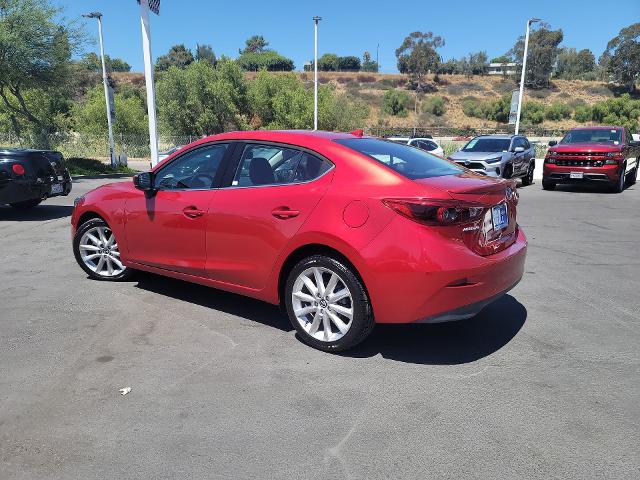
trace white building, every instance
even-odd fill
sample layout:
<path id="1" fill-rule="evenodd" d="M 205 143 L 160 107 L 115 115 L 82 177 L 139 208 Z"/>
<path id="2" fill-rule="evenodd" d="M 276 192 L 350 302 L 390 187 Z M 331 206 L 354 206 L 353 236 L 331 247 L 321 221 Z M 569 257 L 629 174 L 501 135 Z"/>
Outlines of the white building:
<path id="1" fill-rule="evenodd" d="M 488 74 L 491 75 L 513 75 L 517 73 L 516 69 L 518 65 L 517 63 L 489 63 Z"/>

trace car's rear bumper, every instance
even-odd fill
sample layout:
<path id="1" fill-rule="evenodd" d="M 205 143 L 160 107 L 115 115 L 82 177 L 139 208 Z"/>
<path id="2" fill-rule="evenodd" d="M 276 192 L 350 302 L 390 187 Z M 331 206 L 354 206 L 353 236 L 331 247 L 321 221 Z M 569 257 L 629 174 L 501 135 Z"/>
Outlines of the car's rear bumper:
<path id="1" fill-rule="evenodd" d="M 371 300 L 375 318 L 377 323 L 401 323 L 446 321 L 467 318 L 473 315 L 517 284 L 523 276 L 526 255 L 527 241 L 522 229 L 518 229 L 516 241 L 503 251 L 487 256 L 479 256 L 462 243 L 442 238 L 437 231 L 416 224 L 415 228 L 406 224 L 411 220 L 396 219 L 361 253 L 370 267 L 363 275 Z"/>
<path id="2" fill-rule="evenodd" d="M 5 204 L 21 202 L 38 199 L 43 199 L 56 196 L 66 196 L 71 192 L 72 186 L 71 176 L 65 175 L 63 180 L 53 182 L 40 179 L 9 179 L 4 181 L 0 181 L 0 204 Z M 61 191 L 54 193 L 54 184 L 61 185 Z"/>
<path id="3" fill-rule="evenodd" d="M 559 183 L 603 182 L 610 183 L 618 181 L 623 170 L 622 166 L 618 165 L 605 165 L 601 167 L 560 166 L 552 164 L 545 163 L 543 169 L 543 180 Z M 582 178 L 571 178 L 571 173 L 582 173 Z"/>

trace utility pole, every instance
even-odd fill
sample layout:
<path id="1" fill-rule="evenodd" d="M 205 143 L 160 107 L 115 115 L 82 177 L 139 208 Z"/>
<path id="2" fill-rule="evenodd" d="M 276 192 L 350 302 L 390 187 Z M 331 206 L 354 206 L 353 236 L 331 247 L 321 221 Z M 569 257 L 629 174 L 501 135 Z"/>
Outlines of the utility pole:
<path id="1" fill-rule="evenodd" d="M 101 57 L 102 71 L 104 91 L 107 113 L 108 131 L 110 158 L 110 163 L 112 167 L 116 167 L 115 147 L 114 142 L 112 120 L 112 115 L 110 97 L 106 67 L 103 40 L 102 22 L 101 20 L 102 16 L 101 12 L 93 12 L 81 15 L 86 18 L 96 18 L 98 22 L 99 38 L 100 51 Z"/>
<path id="2" fill-rule="evenodd" d="M 520 120 L 523 95 L 525 79 L 526 67 L 530 29 L 530 25 L 533 23 L 540 22 L 541 20 L 537 18 L 533 18 L 526 21 L 526 31 L 524 47 L 523 62 L 520 83 L 518 104 L 516 120 L 515 127 L 515 134 L 517 135 L 519 132 Z"/>
<path id="3" fill-rule="evenodd" d="M 314 26 L 314 130 L 318 130 L 318 22 L 323 18 L 318 16 L 313 16 Z"/>

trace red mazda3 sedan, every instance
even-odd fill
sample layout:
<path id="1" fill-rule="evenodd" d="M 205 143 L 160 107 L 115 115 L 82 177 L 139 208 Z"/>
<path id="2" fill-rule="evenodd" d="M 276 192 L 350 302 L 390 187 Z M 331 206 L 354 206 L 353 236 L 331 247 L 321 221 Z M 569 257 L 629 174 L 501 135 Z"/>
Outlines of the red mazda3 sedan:
<path id="1" fill-rule="evenodd" d="M 213 135 L 184 147 L 147 172 L 136 175 L 133 181 L 104 185 L 77 199 L 72 217 L 73 250 L 78 263 L 92 279 L 123 280 L 139 269 L 230 291 L 284 306 L 295 329 L 308 344 L 325 351 L 341 351 L 364 341 L 376 323 L 438 322 L 469 318 L 516 285 L 523 275 L 527 241 L 516 221 L 517 194 L 513 181 L 484 177 L 417 148 L 365 136 L 359 134 L 299 131 L 252 131 Z"/>

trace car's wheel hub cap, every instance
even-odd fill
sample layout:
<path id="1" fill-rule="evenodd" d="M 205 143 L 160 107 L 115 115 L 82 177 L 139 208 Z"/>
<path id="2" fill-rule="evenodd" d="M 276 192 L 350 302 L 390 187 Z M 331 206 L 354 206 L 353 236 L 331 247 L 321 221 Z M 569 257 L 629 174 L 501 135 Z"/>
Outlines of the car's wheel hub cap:
<path id="1" fill-rule="evenodd" d="M 115 237 L 112 231 L 108 227 L 98 226 L 89 229 L 82 235 L 78 247 L 81 258 L 85 265 L 92 271 L 101 276 L 110 277 L 116 276 L 123 272 L 125 268 L 120 259 L 120 255 Z"/>
<path id="2" fill-rule="evenodd" d="M 311 267 L 302 272 L 295 280 L 292 293 L 292 306 L 296 319 L 305 332 L 315 339 L 326 342 L 332 342 L 340 339 L 350 330 L 354 313 L 353 299 L 350 291 L 343 279 L 337 273 L 322 267 Z"/>

